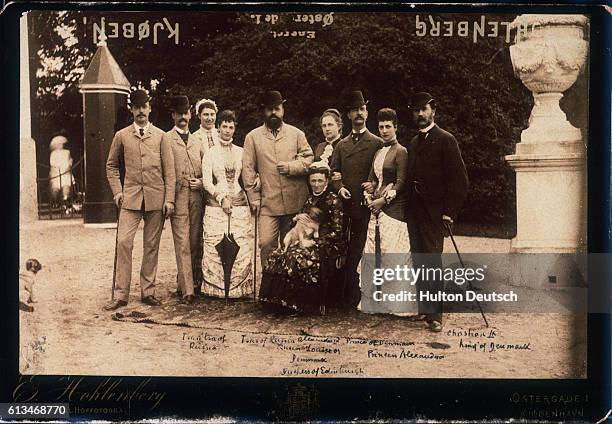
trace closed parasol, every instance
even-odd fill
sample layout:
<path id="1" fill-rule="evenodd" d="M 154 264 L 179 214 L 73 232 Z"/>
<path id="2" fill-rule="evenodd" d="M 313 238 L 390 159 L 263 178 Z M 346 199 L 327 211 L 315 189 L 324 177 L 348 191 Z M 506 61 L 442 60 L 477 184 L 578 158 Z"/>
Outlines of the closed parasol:
<path id="1" fill-rule="evenodd" d="M 233 235 L 230 230 L 231 215 L 228 215 L 228 229 L 219 243 L 215 247 L 220 257 L 224 273 L 224 286 L 226 303 L 229 296 L 232 269 L 240 247 L 235 240 Z"/>

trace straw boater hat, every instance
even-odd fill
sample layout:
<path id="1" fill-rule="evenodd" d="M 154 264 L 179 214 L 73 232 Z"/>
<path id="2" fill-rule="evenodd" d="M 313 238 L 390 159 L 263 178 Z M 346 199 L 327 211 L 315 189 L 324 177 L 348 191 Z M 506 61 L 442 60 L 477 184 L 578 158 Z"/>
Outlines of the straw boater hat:
<path id="1" fill-rule="evenodd" d="M 68 142 L 68 141 L 66 137 L 59 135 L 54 137 L 53 137 L 50 143 L 50 149 L 53 150 L 60 149 L 64 147 L 62 146 Z"/>

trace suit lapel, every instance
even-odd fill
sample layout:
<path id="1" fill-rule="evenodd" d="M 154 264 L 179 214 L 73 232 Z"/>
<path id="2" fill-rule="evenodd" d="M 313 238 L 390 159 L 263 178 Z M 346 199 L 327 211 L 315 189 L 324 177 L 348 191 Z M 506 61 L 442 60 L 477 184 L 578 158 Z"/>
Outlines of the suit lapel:
<path id="1" fill-rule="evenodd" d="M 264 123 L 264 125 L 262 125 L 261 130 L 264 137 L 269 140 L 274 141 L 275 139 L 272 134 L 267 128 Z"/>
<path id="2" fill-rule="evenodd" d="M 172 140 L 180 146 L 184 148 L 185 144 L 180 137 L 176 130 L 172 129 L 170 132 L 170 134 L 172 138 Z"/>
<path id="3" fill-rule="evenodd" d="M 286 131 L 286 124 L 283 123 L 283 124 L 280 129 L 275 140 L 278 141 L 282 140 L 284 138 Z"/>
<path id="4" fill-rule="evenodd" d="M 349 141 L 349 148 L 347 152 L 347 157 L 359 152 L 368 148 L 369 132 L 367 129 L 361 136 L 357 143 L 353 144 L 351 135 L 350 133 L 348 137 Z"/>
<path id="5" fill-rule="evenodd" d="M 426 147 L 431 145 L 435 140 L 437 138 L 439 126 L 434 125 L 423 142 L 419 143 L 418 140 L 418 133 L 417 135 L 415 141 L 414 139 L 415 145 L 414 154 L 419 155 Z"/>

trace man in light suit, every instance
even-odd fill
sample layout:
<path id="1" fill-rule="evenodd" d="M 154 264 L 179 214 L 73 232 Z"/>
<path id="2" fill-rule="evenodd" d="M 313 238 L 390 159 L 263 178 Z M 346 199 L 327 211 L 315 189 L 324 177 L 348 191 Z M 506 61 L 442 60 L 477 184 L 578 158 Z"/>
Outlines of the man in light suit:
<path id="1" fill-rule="evenodd" d="M 442 269 L 442 255 L 444 241 L 445 225 L 451 225 L 458 213 L 467 195 L 468 181 L 467 172 L 455 137 L 435 124 L 436 103 L 432 95 L 423 91 L 412 96 L 410 107 L 414 121 L 419 128 L 419 132 L 408 144 L 408 161 L 406 182 L 408 180 L 407 223 L 414 266 L 438 269 Z M 431 332 L 441 332 L 443 325 L 443 302 L 424 302 L 418 301 L 419 314 L 410 319 L 417 321 L 426 321 Z M 419 279 L 416 284 L 416 291 L 436 293 L 444 288 L 443 282 L 438 280 L 423 280 Z"/>
<path id="2" fill-rule="evenodd" d="M 144 219 L 143 246 L 143 256 L 140 274 L 141 298 L 143 303 L 156 307 L 162 303 L 155 297 L 155 283 L 157 268 L 159 247 L 165 216 L 171 216 L 174 211 L 175 174 L 173 157 L 170 145 L 162 140 L 164 132 L 148 121 L 151 110 L 149 96 L 144 90 L 136 90 L 130 94 L 130 107 L 135 123 L 115 133 L 111 146 L 106 166 L 107 178 L 112 191 L 116 205 L 120 208 L 117 233 L 117 250 L 115 283 L 113 300 L 105 306 L 105 310 L 114 310 L 128 304 L 131 279 L 133 241 L 141 219 Z M 125 165 L 125 175 L 123 187 L 120 180 L 119 165 L 121 160 Z"/>
<path id="3" fill-rule="evenodd" d="M 352 124 L 351 133 L 341 140 L 333 151 L 331 162 L 332 178 L 339 195 L 343 200 L 343 209 L 348 217 L 349 241 L 346 261 L 344 269 L 344 283 L 343 298 L 344 306 L 351 308 L 356 307 L 360 300 L 361 296 L 357 269 L 362 256 L 366 240 L 370 211 L 363 203 L 363 186 L 368 180 L 369 174 L 376 151 L 382 147 L 383 143 L 382 139 L 370 132 L 366 127 L 366 122 L 368 115 L 367 104 L 361 91 L 353 91 L 348 94 L 345 105 L 348 117 Z"/>
<path id="4" fill-rule="evenodd" d="M 185 96 L 174 96 L 171 105 L 172 116 L 175 126 L 169 131 L 164 134 L 164 140 L 171 146 L 174 160 L 176 177 L 175 212 L 171 220 L 178 274 L 177 283 L 177 294 L 187 304 L 192 304 L 194 300 L 194 293 L 200 295 L 201 282 L 195 282 L 194 277 L 198 269 L 201 273 L 202 262 L 203 224 L 203 190 L 202 173 L 203 143 L 191 135 L 188 127 L 191 116 L 189 99 Z"/>
<path id="5" fill-rule="evenodd" d="M 261 104 L 264 114 L 264 124 L 248 133 L 244 142 L 242 178 L 251 208 L 259 217 L 259 230 L 262 264 L 265 264 L 268 254 L 278 246 L 280 237 L 281 241 L 291 227 L 293 217 L 302 207 L 309 194 L 305 176 L 308 168 L 313 161 L 313 152 L 307 141 L 304 133 L 295 127 L 283 122 L 285 101 L 279 91 L 268 91 L 262 98 Z M 257 174 L 259 174 L 260 190 L 257 189 L 258 181 Z"/>

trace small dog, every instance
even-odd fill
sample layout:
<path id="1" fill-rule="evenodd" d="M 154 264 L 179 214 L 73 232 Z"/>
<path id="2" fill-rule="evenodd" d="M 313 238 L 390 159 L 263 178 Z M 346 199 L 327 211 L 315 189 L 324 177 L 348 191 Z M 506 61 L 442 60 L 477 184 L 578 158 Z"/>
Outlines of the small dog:
<path id="1" fill-rule="evenodd" d="M 286 235 L 283 240 L 284 247 L 283 252 L 286 252 L 289 247 L 299 243 L 302 248 L 307 248 L 313 246 L 315 243 L 314 239 L 319 238 L 319 228 L 323 213 L 322 209 L 315 207 L 310 207 L 307 212 L 296 215 L 293 219 L 296 224 Z"/>
<path id="2" fill-rule="evenodd" d="M 34 294 L 34 288 L 37 273 L 42 269 L 42 266 L 38 260 L 30 258 L 26 262 L 26 270 L 19 273 L 19 309 L 27 312 L 34 312 L 34 307 L 29 304 L 37 302 Z"/>

